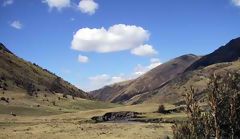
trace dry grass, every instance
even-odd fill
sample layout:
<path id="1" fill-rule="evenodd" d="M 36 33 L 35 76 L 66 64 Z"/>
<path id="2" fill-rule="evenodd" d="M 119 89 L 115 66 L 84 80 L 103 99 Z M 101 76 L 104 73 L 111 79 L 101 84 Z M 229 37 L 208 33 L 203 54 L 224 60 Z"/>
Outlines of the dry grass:
<path id="1" fill-rule="evenodd" d="M 39 103 L 39 100 L 31 101 L 31 98 L 27 100 L 17 108 L 15 110 L 17 109 L 25 111 L 27 113 L 24 115 L 17 115 L 16 117 L 9 115 L 9 113 L 0 108 L 0 139 L 13 139 L 11 138 L 20 139 L 32 138 L 37 139 L 66 139 L 64 138 L 73 139 L 79 139 L 77 138 L 86 139 L 98 138 L 107 139 L 160 139 L 168 136 L 172 137 L 171 124 L 157 123 L 141 123 L 137 122 L 119 123 L 97 123 L 85 122 L 92 117 L 98 115 L 102 115 L 107 112 L 122 111 L 130 111 L 143 112 L 148 114 L 148 118 L 158 118 L 164 116 L 159 114 L 153 113 L 158 108 L 158 104 L 142 104 L 138 105 L 124 106 L 106 103 L 102 104 L 99 102 L 92 101 L 80 99 L 75 100 L 69 99 L 63 101 L 66 101 L 61 104 L 66 106 L 66 109 L 71 107 L 69 106 L 75 106 L 84 107 L 80 105 L 92 105 L 91 109 L 83 109 L 81 110 L 73 109 L 67 113 L 55 111 L 59 107 L 58 105 L 56 109 L 54 106 L 47 106 L 46 102 L 42 103 L 42 105 L 46 105 L 42 108 L 36 108 L 27 110 L 23 110 L 24 107 L 28 107 L 34 103 Z M 14 94 L 16 98 L 15 103 L 17 103 L 19 98 L 23 99 L 23 98 L 27 97 L 20 93 L 18 95 Z M 5 107 L 10 109 L 12 104 L 4 105 Z M 52 111 L 54 113 L 46 114 L 46 110 Z M 170 108 L 173 106 L 165 104 L 165 106 Z M 75 105 L 76 102 L 80 103 L 77 105 Z M 94 103 L 96 108 L 94 110 Z M 102 105 L 102 109 L 100 106 L 100 103 Z M 55 99 L 52 96 L 51 99 Z M 4 106 L 1 103 L 0 106 Z"/>

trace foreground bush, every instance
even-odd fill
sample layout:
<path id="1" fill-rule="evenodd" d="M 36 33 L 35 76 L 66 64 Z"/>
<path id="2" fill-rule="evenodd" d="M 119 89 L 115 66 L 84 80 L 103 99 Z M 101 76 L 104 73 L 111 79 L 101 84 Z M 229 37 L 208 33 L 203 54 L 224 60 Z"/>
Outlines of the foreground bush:
<path id="1" fill-rule="evenodd" d="M 228 73 L 225 75 L 213 75 L 210 79 L 207 89 L 205 91 L 207 96 L 207 101 L 209 108 L 203 112 L 200 108 L 196 92 L 192 87 L 187 92 L 185 96 L 186 108 L 186 112 L 188 115 L 188 121 L 178 124 L 176 124 L 172 127 L 174 136 L 175 139 L 180 139 L 207 138 L 215 137 L 216 139 L 225 138 L 237 139 L 240 138 L 240 73 Z"/>

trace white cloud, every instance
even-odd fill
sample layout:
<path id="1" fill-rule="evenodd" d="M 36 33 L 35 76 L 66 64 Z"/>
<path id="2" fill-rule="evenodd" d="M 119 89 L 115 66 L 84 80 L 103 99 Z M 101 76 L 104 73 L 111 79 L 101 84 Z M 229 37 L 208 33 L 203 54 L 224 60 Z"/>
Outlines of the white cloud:
<path id="1" fill-rule="evenodd" d="M 126 50 L 134 48 L 139 46 L 149 39 L 149 34 L 147 30 L 145 30 L 141 27 L 136 26 L 132 25 L 117 24 L 112 26 L 108 29 L 103 28 L 103 27 L 98 29 L 96 28 L 91 29 L 89 28 L 84 28 L 80 29 L 74 34 L 73 39 L 71 43 L 71 48 L 75 50 L 82 51 L 91 51 L 103 53 L 118 51 Z"/>
<path id="2" fill-rule="evenodd" d="M 97 3 L 95 2 L 93 1 L 95 0 L 82 0 L 80 1 L 78 6 L 80 10 L 82 13 L 86 13 L 90 15 L 93 15 L 98 8 L 99 7 Z"/>
<path id="3" fill-rule="evenodd" d="M 148 71 L 160 65 L 161 63 L 159 59 L 157 58 L 153 58 L 150 60 L 150 64 L 146 66 L 141 66 L 143 65 L 139 64 L 134 68 L 133 73 L 132 73 L 128 75 L 121 74 L 112 76 L 108 74 L 102 74 L 91 77 L 88 78 L 88 85 L 85 86 L 86 90 L 89 91 L 101 88 L 107 85 L 109 85 L 120 82 L 128 80 L 134 79 L 142 75 Z"/>
<path id="4" fill-rule="evenodd" d="M 134 75 L 139 76 L 144 74 L 145 73 L 158 66 L 162 64 L 161 63 L 159 59 L 157 58 L 153 58 L 151 59 L 150 60 L 150 64 L 146 66 L 143 66 L 140 64 L 137 65 L 134 70 Z"/>
<path id="5" fill-rule="evenodd" d="M 134 69 L 134 75 L 137 77 L 144 74 L 147 70 L 148 69 L 140 64 L 138 64 Z"/>
<path id="6" fill-rule="evenodd" d="M 2 5 L 3 7 L 13 4 L 15 2 L 12 0 L 4 0 Z"/>
<path id="7" fill-rule="evenodd" d="M 150 70 L 162 64 L 158 58 L 151 58 L 150 60 L 150 64 L 147 68 Z"/>
<path id="8" fill-rule="evenodd" d="M 102 75 L 92 76 L 94 77 L 89 77 L 89 89 L 87 90 L 93 90 L 98 89 L 106 85 L 110 82 L 111 78 L 109 75 L 105 74 L 100 74 Z"/>
<path id="9" fill-rule="evenodd" d="M 232 0 L 233 4 L 237 6 L 240 6 L 240 0 Z"/>
<path id="10" fill-rule="evenodd" d="M 43 0 L 43 3 L 47 3 L 51 10 L 53 8 L 58 8 L 56 9 L 61 10 L 63 8 L 70 7 L 71 3 L 71 1 L 69 0 Z"/>
<path id="11" fill-rule="evenodd" d="M 16 21 L 14 21 L 9 25 L 12 27 L 18 29 L 22 29 L 23 26 L 20 21 L 14 20 Z"/>
<path id="12" fill-rule="evenodd" d="M 119 82 L 121 82 L 127 80 L 127 78 L 123 75 L 122 74 L 117 76 L 111 76 L 107 74 L 100 74 L 102 75 L 98 75 L 91 77 L 89 77 L 90 87 L 91 88 L 87 90 L 93 90 L 103 87 L 107 85 L 113 84 Z"/>
<path id="13" fill-rule="evenodd" d="M 89 60 L 90 59 L 86 56 L 80 55 L 78 57 L 78 61 L 81 63 L 87 63 Z"/>
<path id="14" fill-rule="evenodd" d="M 151 45 L 145 44 L 146 45 L 142 45 L 131 50 L 131 53 L 135 55 L 142 56 L 149 56 L 156 55 L 158 52 L 155 50 L 154 49 Z"/>

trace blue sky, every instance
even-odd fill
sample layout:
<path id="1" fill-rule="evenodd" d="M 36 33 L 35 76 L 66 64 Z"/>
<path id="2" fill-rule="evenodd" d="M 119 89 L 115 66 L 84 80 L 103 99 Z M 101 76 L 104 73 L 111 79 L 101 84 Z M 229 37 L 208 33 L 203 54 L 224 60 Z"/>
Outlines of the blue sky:
<path id="1" fill-rule="evenodd" d="M 89 91 L 103 86 L 107 84 L 134 78 L 156 66 L 178 56 L 191 53 L 199 55 L 203 55 L 211 52 L 232 39 L 240 36 L 240 0 L 152 0 L 51 0 L 0 0 L 0 42 L 4 43 L 10 50 L 20 57 L 46 68 L 82 89 Z"/>

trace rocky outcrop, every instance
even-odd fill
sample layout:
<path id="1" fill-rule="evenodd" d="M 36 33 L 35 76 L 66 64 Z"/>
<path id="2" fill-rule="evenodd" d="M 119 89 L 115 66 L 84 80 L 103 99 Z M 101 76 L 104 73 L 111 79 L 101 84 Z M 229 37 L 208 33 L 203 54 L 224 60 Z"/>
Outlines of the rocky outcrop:
<path id="1" fill-rule="evenodd" d="M 133 118 L 138 118 L 141 113 L 128 111 L 122 111 L 120 112 L 109 112 L 105 114 L 102 116 L 95 116 L 90 119 L 94 120 L 96 122 L 100 122 L 115 121 L 127 121 Z"/>

